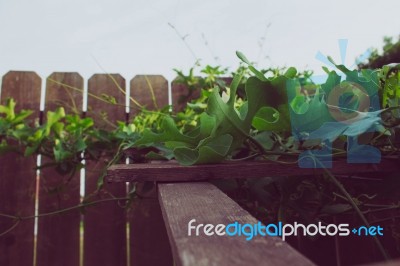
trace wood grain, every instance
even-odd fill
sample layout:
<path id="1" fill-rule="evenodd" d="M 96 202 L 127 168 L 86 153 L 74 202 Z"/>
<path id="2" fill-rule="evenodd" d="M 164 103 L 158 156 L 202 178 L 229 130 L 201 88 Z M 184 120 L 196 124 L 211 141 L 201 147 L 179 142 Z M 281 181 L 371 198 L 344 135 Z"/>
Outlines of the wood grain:
<path id="1" fill-rule="evenodd" d="M 113 265 L 118 266 L 127 264 L 126 247 L 126 214 L 124 209 L 120 207 L 116 201 L 96 205 L 86 209 L 84 217 L 84 266 L 101 265 Z M 106 95 L 114 97 L 117 103 L 125 105 L 125 96 L 117 87 L 125 89 L 125 79 L 118 74 L 95 74 L 88 80 L 88 92 L 91 94 L 101 98 Z M 105 102 L 91 96 L 88 96 L 88 112 L 95 120 L 95 125 L 104 129 L 110 130 L 117 120 L 121 121 L 125 121 L 126 116 L 125 107 Z M 97 182 L 108 160 L 107 156 L 103 156 L 100 160 L 87 162 L 85 186 L 86 196 L 97 190 Z M 109 192 L 116 197 L 126 197 L 126 187 L 124 183 L 122 184 L 105 184 L 104 189 L 98 194 L 91 198 L 91 200 L 97 200 L 110 197 Z"/>
<path id="2" fill-rule="evenodd" d="M 114 129 L 113 125 L 118 121 L 125 121 L 126 119 L 125 94 L 120 89 L 126 91 L 125 79 L 119 74 L 94 74 L 88 81 L 88 87 L 87 114 L 95 120 L 95 125 L 107 130 Z M 116 103 L 106 102 L 115 99 Z"/>
<path id="3" fill-rule="evenodd" d="M 21 216 L 30 216 L 34 215 L 36 176 L 36 156 L 24 157 L 19 154 L 11 153 L 0 156 L 0 213 Z M 41 86 L 41 79 L 36 73 L 32 72 L 10 71 L 2 78 L 1 103 L 4 104 L 7 98 L 12 97 L 17 103 L 16 110 L 17 112 L 23 109 L 30 109 L 35 111 L 28 120 L 30 124 L 34 124 L 34 120 L 39 121 L 39 114 Z M 34 253 L 34 219 L 29 219 L 20 222 L 13 230 L 0 238 L 0 265 L 14 266 L 25 265 L 32 265 Z M 16 221 L 4 217 L 0 217 L 0 233 L 4 232 L 12 226 Z"/>
<path id="4" fill-rule="evenodd" d="M 130 184 L 136 186 L 136 191 L 141 197 L 135 200 L 128 212 L 128 220 L 130 228 L 129 232 L 131 265 L 145 266 L 149 265 L 156 266 L 173 265 L 172 255 L 165 226 L 162 219 L 161 210 L 158 201 L 156 187 L 150 183 L 144 184 Z M 134 77 L 131 81 L 131 97 L 146 107 L 147 110 L 153 110 L 157 107 L 160 108 L 168 104 L 168 83 L 166 79 L 159 75 L 140 75 Z M 149 83 L 151 84 L 157 104 L 157 106 L 154 105 L 151 93 L 149 89 Z M 135 109 L 131 109 L 130 118 L 136 114 Z M 150 185 L 151 189 L 144 189 Z"/>
<path id="5" fill-rule="evenodd" d="M 153 198 L 153 191 L 145 194 L 139 185 L 137 189 L 138 193 L 142 196 L 134 201 L 128 214 L 130 225 L 130 243 L 131 265 L 145 266 L 149 265 L 156 266 L 169 266 L 173 265 L 173 260 L 171 250 L 165 225 L 162 216 L 161 211 L 156 192 Z"/>
<path id="6" fill-rule="evenodd" d="M 195 224 L 222 224 L 226 225 L 234 222 L 256 224 L 258 221 L 231 199 L 210 183 L 176 183 L 174 184 L 159 184 L 159 199 L 171 244 L 176 264 L 184 266 L 215 265 L 221 266 L 228 265 L 267 265 L 271 266 L 288 265 L 312 265 L 314 264 L 278 237 L 266 237 L 258 236 L 247 242 L 244 236 L 205 236 L 204 234 L 188 236 L 188 221 L 196 219 Z"/>
<path id="7" fill-rule="evenodd" d="M 45 110 L 49 110 L 54 111 L 58 107 L 63 107 L 68 114 L 81 114 L 82 112 L 83 93 L 84 85 L 84 81 L 81 75 L 76 72 L 54 72 L 47 78 L 46 85 L 46 95 Z"/>
<path id="8" fill-rule="evenodd" d="M 168 82 L 163 76 L 159 75 L 136 75 L 130 82 L 130 94 L 133 99 L 143 106 L 148 110 L 153 110 L 162 108 L 168 105 Z M 131 115 L 138 113 L 138 109 L 139 107 L 132 102 L 130 102 L 131 110 Z M 153 94 L 155 100 L 153 102 Z"/>
<path id="9" fill-rule="evenodd" d="M 396 258 L 398 259 L 394 259 L 386 262 L 384 261 L 366 265 L 364 266 L 396 266 L 400 265 L 400 259 Z"/>
<path id="10" fill-rule="evenodd" d="M 37 254 L 37 261 L 38 265 L 60 265 L 70 266 L 79 265 L 79 244 L 80 214 L 79 210 L 74 210 L 66 213 L 39 218 L 38 225 Z M 80 196 L 79 192 L 80 184 L 80 174 L 78 170 L 72 177 L 69 175 L 60 175 L 54 167 L 43 168 L 40 174 L 39 201 L 39 214 L 50 212 L 69 207 L 78 205 L 80 202 Z M 64 107 L 66 114 L 82 114 L 83 88 L 83 78 L 77 73 L 65 73 L 55 72 L 48 77 L 46 85 L 46 94 L 45 111 L 53 111 L 60 106 Z M 42 165 L 53 161 L 42 156 Z M 80 91 L 72 89 L 77 87 Z"/>
<path id="11" fill-rule="evenodd" d="M 296 176 L 309 175 L 323 173 L 324 169 L 300 168 L 295 164 L 283 164 L 267 161 L 244 161 L 242 162 L 229 162 L 217 164 L 213 164 L 186 166 L 182 166 L 175 162 L 170 162 L 155 164 L 112 165 L 108 170 L 107 181 L 112 182 L 130 182 L 135 181 L 139 182 L 148 181 L 160 181 L 164 182 L 187 181 L 238 178 L 258 178 L 268 176 Z M 387 172 L 400 171 L 400 166 L 396 159 L 383 159 L 380 164 L 348 164 L 345 160 L 341 159 L 333 162 L 333 167 L 328 170 L 335 174 L 348 174 L 346 175 L 376 172 L 376 177 L 380 177 L 380 173 Z"/>

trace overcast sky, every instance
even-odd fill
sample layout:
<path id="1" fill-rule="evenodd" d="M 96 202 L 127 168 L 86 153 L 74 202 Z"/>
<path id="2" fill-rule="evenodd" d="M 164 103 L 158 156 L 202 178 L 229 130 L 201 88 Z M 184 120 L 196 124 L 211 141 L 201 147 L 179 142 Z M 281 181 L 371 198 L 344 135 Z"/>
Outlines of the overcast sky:
<path id="1" fill-rule="evenodd" d="M 0 74 L 4 74 L 9 70 L 33 70 L 43 77 L 54 71 L 76 71 L 86 78 L 100 72 L 121 73 L 127 80 L 138 74 L 162 74 L 169 79 L 174 76 L 173 68 L 188 70 L 195 61 L 195 57 L 201 59 L 202 64 L 220 65 L 235 68 L 239 61 L 235 54 L 235 50 L 240 50 L 250 59 L 258 62 L 260 67 L 279 66 L 295 66 L 301 69 L 308 68 L 320 73 L 322 63 L 314 58 L 318 50 L 340 61 L 337 39 L 348 39 L 348 44 L 346 64 L 352 65 L 356 57 L 370 47 L 382 47 L 382 39 L 385 35 L 397 37 L 400 32 L 400 1 L 396 0 L 376 1 L 378 0 L 294 1 L 249 0 L 245 1 L 223 0 L 161 0 L 157 1 L 121 0 L 70 0 L 66 1 L 54 0 L 0 0 Z M 189 49 L 169 24 L 170 23 L 185 39 Z"/>

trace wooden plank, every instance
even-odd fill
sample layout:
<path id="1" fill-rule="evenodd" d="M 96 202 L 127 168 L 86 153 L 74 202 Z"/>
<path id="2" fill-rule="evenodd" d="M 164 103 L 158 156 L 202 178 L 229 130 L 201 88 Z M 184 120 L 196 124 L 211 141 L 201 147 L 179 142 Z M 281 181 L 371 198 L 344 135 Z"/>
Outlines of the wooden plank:
<path id="1" fill-rule="evenodd" d="M 25 216 L 30 216 L 34 215 L 36 177 L 36 156 L 24 157 L 18 154 L 11 153 L 6 155 L 0 156 L 0 213 L 12 215 Z M 29 72 L 11 71 L 4 76 L 2 81 L 1 102 L 3 105 L 8 97 L 12 97 L 17 103 L 16 110 L 29 109 L 36 111 L 30 118 L 30 124 L 34 124 L 34 120 L 39 120 L 39 115 L 41 84 L 41 79 L 35 72 Z M 0 237 L 0 265 L 16 266 L 19 265 L 32 265 L 34 258 L 34 219 L 22 220 L 12 231 Z M 0 233 L 4 232 L 16 222 L 4 217 L 0 217 Z"/>
<path id="2" fill-rule="evenodd" d="M 137 194 L 141 196 L 134 202 L 128 213 L 130 249 L 131 265 L 141 265 L 145 266 L 150 265 L 154 266 L 173 265 L 172 255 L 165 226 L 162 217 L 157 195 L 156 186 L 149 183 L 135 184 Z M 164 106 L 168 104 L 168 85 L 167 81 L 164 77 L 157 75 L 141 75 L 134 77 L 131 81 L 131 97 L 143 105 L 145 105 L 147 110 L 153 110 Z M 149 84 L 151 84 L 157 104 L 157 106 L 154 105 L 153 98 L 149 89 Z M 134 109 L 131 109 L 131 118 L 134 114 Z M 150 190 L 145 188 L 150 186 Z"/>
<path id="3" fill-rule="evenodd" d="M 187 181 L 219 179 L 238 178 L 256 178 L 268 176 L 297 176 L 318 174 L 324 172 L 324 169 L 300 168 L 295 164 L 282 164 L 269 161 L 245 161 L 241 162 L 228 162 L 217 164 L 211 164 L 187 166 L 182 166 L 175 162 L 170 162 L 155 164 L 112 165 L 108 170 L 107 181 L 112 182 L 130 182 L 135 181 L 139 182 L 148 181 L 159 181 L 164 182 Z M 375 172 L 378 178 L 380 173 L 398 171 L 400 170 L 400 166 L 397 159 L 383 159 L 380 164 L 348 164 L 344 158 L 333 162 L 333 167 L 328 170 L 334 174 L 357 174 Z"/>
<path id="4" fill-rule="evenodd" d="M 138 194 L 142 196 L 134 201 L 131 208 L 128 213 L 130 228 L 130 243 L 131 265 L 145 266 L 150 265 L 154 266 L 173 265 L 173 259 L 166 229 L 162 218 L 161 209 L 157 197 L 157 193 L 145 193 L 138 183 Z"/>
<path id="5" fill-rule="evenodd" d="M 168 105 L 168 82 L 163 76 L 159 75 L 136 75 L 130 82 L 130 94 L 133 99 L 143 106 L 148 110 L 153 110 L 162 108 Z M 131 115 L 138 113 L 137 105 L 131 101 L 130 103 L 131 109 Z"/>
<path id="6" fill-rule="evenodd" d="M 394 259 L 389 261 L 384 261 L 371 264 L 366 264 L 363 266 L 396 266 L 400 265 L 400 259 L 396 258 L 398 259 Z"/>
<path id="7" fill-rule="evenodd" d="M 119 206 L 117 201 L 111 201 L 94 206 L 86 209 L 84 217 L 84 266 L 99 265 L 126 265 L 126 215 L 124 209 Z M 117 120 L 124 121 L 126 116 L 125 109 L 125 96 L 119 89 L 119 87 L 125 90 L 125 79 L 118 74 L 95 74 L 89 79 L 88 86 L 88 93 L 97 97 L 88 96 L 88 112 L 90 116 L 95 118 L 95 124 L 100 127 L 106 129 L 112 129 Z M 86 179 L 85 186 L 86 196 L 97 190 L 97 182 L 107 162 L 110 158 L 103 156 L 100 160 L 87 162 L 86 169 Z M 125 197 L 126 193 L 126 188 L 125 184 L 105 184 L 103 190 L 98 194 L 91 198 L 91 200 L 97 200 L 110 197 L 108 192 L 117 197 Z M 97 98 L 113 97 L 119 105 L 109 104 Z"/>
<path id="8" fill-rule="evenodd" d="M 54 72 L 47 78 L 46 89 L 46 96 L 45 109 L 53 111 L 58 107 L 63 107 L 68 114 L 81 114 L 82 112 L 83 93 L 84 85 L 84 81 L 80 74 L 76 72 Z"/>
<path id="9" fill-rule="evenodd" d="M 231 237 L 226 235 L 220 236 L 215 235 L 209 236 L 202 234 L 188 236 L 188 224 L 192 219 L 196 219 L 195 225 L 202 224 L 222 224 L 226 225 L 234 222 L 254 224 L 259 222 L 231 199 L 213 185 L 208 183 L 173 183 L 169 184 L 159 184 L 159 198 L 174 256 L 175 263 L 182 266 L 199 265 L 217 265 L 221 266 L 228 265 L 267 265 L 271 266 L 288 265 L 315 265 L 278 237 L 267 237 L 257 236 L 249 242 L 244 236 L 237 236 Z"/>
<path id="10" fill-rule="evenodd" d="M 79 265 L 79 245 L 80 213 L 78 209 L 70 212 L 40 218 L 38 224 L 37 253 L 37 265 L 61 265 L 70 266 Z M 80 174 L 78 170 L 72 177 L 69 175 L 61 175 L 53 168 L 43 168 L 40 175 L 39 194 L 39 214 L 46 213 L 78 205 L 80 202 L 80 196 L 79 192 L 80 184 Z M 53 111 L 58 107 L 63 106 L 67 114 L 82 114 L 83 86 L 83 78 L 77 73 L 65 73 L 55 72 L 48 77 L 46 85 L 46 96 L 45 111 Z M 42 165 L 52 161 L 42 156 Z M 81 91 L 71 89 L 73 88 L 81 89 Z"/>
<path id="11" fill-rule="evenodd" d="M 109 130 L 114 128 L 113 124 L 117 121 L 126 121 L 125 96 L 121 90 L 126 91 L 125 80 L 120 74 L 95 74 L 88 80 L 88 92 L 89 94 L 87 103 L 87 115 L 95 119 L 96 126 Z M 115 104 L 109 103 L 115 100 Z"/>

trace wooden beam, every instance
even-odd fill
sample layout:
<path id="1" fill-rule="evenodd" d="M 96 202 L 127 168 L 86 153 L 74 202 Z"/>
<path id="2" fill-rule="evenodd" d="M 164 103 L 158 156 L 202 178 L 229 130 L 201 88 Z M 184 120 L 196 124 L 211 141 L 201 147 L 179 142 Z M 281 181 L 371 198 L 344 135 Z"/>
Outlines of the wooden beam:
<path id="1" fill-rule="evenodd" d="M 143 164 L 115 165 L 110 167 L 106 178 L 108 182 L 130 182 L 135 181 L 139 182 L 148 181 L 173 182 L 220 179 L 239 178 L 258 178 L 268 176 L 298 176 L 318 174 L 323 173 L 324 169 L 303 168 L 299 168 L 297 163 L 291 164 L 285 164 L 268 161 L 255 161 L 229 162 L 217 164 L 198 165 L 190 166 L 181 166 L 176 162 L 172 161 L 170 162 Z M 344 158 L 333 162 L 333 167 L 328 170 L 335 174 L 349 174 L 376 173 L 378 178 L 380 173 L 400 171 L 400 165 L 397 159 L 385 159 L 379 164 L 348 164 Z"/>
<path id="2" fill-rule="evenodd" d="M 182 266 L 201 265 L 217 265 L 221 266 L 246 265 L 266 265 L 270 266 L 291 265 L 314 265 L 312 262 L 298 252 L 288 244 L 277 237 L 261 236 L 256 236 L 248 242 L 244 236 L 236 236 L 218 235 L 206 236 L 203 232 L 196 236 L 192 230 L 192 236 L 188 236 L 188 223 L 193 219 L 197 219 L 193 225 L 204 224 L 222 224 L 226 225 L 236 222 L 243 224 L 258 224 L 257 220 L 221 191 L 213 185 L 209 183 L 167 183 L 158 185 L 159 191 L 159 200 L 171 245 L 175 263 Z"/>
<path id="3" fill-rule="evenodd" d="M 394 259 L 394 260 L 378 262 L 376 263 L 365 265 L 366 266 L 396 266 L 400 265 L 400 259 Z"/>

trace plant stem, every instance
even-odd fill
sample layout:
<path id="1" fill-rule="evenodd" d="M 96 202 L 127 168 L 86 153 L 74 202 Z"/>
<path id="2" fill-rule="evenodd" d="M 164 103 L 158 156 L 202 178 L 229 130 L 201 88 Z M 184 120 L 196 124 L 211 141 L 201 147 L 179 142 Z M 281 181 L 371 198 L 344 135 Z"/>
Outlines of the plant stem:
<path id="1" fill-rule="evenodd" d="M 95 205 L 101 203 L 113 201 L 127 200 L 131 200 L 130 199 L 129 197 L 121 197 L 117 198 L 113 198 L 103 199 L 86 203 L 82 203 L 74 206 L 58 210 L 51 212 L 44 213 L 36 215 L 26 216 L 17 216 L 4 214 L 0 213 L 0 216 L 20 221 L 25 220 L 36 218 L 44 217 L 62 213 L 90 206 Z"/>
<path id="2" fill-rule="evenodd" d="M 5 231 L 1 233 L 0 232 L 0 237 L 4 236 L 5 235 L 14 229 L 20 222 L 20 220 L 17 220 L 10 228 Z"/>
<path id="3" fill-rule="evenodd" d="M 179 32 L 174 25 L 169 22 L 168 21 L 168 25 L 174 30 L 177 35 L 182 41 L 191 54 L 194 58 L 197 63 L 198 59 L 198 58 L 188 43 L 186 41 L 186 37 L 189 35 L 182 36 Z"/>
<path id="4" fill-rule="evenodd" d="M 315 162 L 321 165 L 326 174 L 330 179 L 347 199 L 350 204 L 357 214 L 366 227 L 370 227 L 370 225 L 368 221 L 355 202 L 351 196 L 343 186 L 340 182 L 340 181 L 336 179 L 332 173 L 326 169 L 320 161 L 316 158 L 314 158 Z M 390 258 L 386 251 L 379 240 L 376 236 L 373 236 L 373 239 L 379 250 L 386 261 L 388 261 Z"/>
<path id="5" fill-rule="evenodd" d="M 146 74 L 145 76 L 144 76 L 150 92 L 151 93 L 151 97 L 155 108 L 158 109 L 158 107 L 154 91 L 153 87 L 150 81 L 147 76 Z"/>

